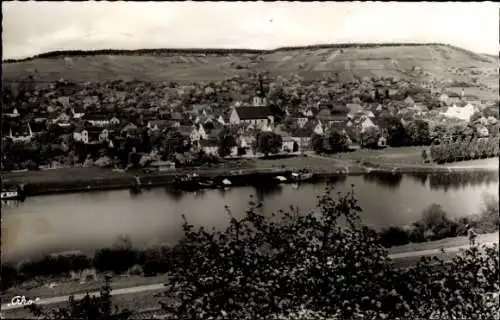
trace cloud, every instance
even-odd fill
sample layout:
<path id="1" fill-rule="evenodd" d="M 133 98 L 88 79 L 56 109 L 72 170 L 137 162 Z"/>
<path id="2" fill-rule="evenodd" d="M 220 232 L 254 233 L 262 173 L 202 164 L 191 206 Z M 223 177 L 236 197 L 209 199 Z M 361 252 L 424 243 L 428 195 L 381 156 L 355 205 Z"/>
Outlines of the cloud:
<path id="1" fill-rule="evenodd" d="M 48 51 L 70 49 L 101 49 L 105 48 L 128 49 L 166 47 L 214 47 L 273 48 L 285 45 L 302 45 L 341 42 L 386 42 L 393 41 L 416 42 L 443 42 L 457 45 L 479 52 L 496 53 L 498 49 L 498 9 L 496 4 L 491 2 L 473 3 L 341 3 L 316 2 L 312 3 L 264 2 L 204 2 L 200 3 L 186 2 L 144 2 L 9 2 L 3 4 L 3 50 L 6 58 L 28 56 Z"/>

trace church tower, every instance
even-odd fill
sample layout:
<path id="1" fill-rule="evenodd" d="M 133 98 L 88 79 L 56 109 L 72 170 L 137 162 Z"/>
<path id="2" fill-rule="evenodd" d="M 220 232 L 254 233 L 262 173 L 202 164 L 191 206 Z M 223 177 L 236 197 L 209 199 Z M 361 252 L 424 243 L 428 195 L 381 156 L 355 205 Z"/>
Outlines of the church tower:
<path id="1" fill-rule="evenodd" d="M 258 88 L 256 94 L 253 99 L 253 106 L 258 107 L 262 107 L 267 105 L 267 100 L 265 96 L 265 94 L 262 76 L 260 74 L 259 76 L 259 83 Z"/>

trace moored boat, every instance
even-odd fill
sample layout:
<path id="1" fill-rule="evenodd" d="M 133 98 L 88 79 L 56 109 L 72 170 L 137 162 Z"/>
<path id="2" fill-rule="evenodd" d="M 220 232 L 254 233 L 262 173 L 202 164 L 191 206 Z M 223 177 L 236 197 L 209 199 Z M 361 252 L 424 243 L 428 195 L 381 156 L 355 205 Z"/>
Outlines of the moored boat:
<path id="1" fill-rule="evenodd" d="M 287 179 L 283 176 L 278 176 L 274 177 L 274 180 L 279 183 L 282 183 L 287 181 Z"/>
<path id="2" fill-rule="evenodd" d="M 232 183 L 229 179 L 225 178 L 227 179 L 223 179 L 221 183 L 222 187 L 225 188 L 229 188 L 232 184 Z"/>
<path id="3" fill-rule="evenodd" d="M 188 174 L 179 178 L 174 181 L 173 186 L 176 189 L 189 191 L 193 190 L 197 190 L 201 187 L 199 179 L 197 174 L 193 174 Z"/>
<path id="4" fill-rule="evenodd" d="M 198 184 L 201 188 L 211 188 L 215 187 L 215 182 L 211 180 L 207 180 L 203 181 L 199 181 Z"/>
<path id="5" fill-rule="evenodd" d="M 15 188 L 10 188 L 2 190 L 0 194 L 0 197 L 2 201 L 24 201 L 26 197 L 24 193 L 24 188 L 22 185 Z"/>
<path id="6" fill-rule="evenodd" d="M 309 172 L 302 170 L 304 171 L 294 172 L 291 175 L 292 180 L 298 182 L 310 180 L 313 178 L 313 173 Z"/>
<path id="7" fill-rule="evenodd" d="M 18 200 L 16 199 L 20 196 L 19 195 L 17 191 L 2 191 L 1 194 L 1 200 Z"/>

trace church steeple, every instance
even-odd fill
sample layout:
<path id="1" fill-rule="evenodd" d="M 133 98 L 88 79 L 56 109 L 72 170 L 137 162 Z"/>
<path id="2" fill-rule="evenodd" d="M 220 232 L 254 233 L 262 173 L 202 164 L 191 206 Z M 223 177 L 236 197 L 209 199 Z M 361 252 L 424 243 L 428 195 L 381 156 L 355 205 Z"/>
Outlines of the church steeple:
<path id="1" fill-rule="evenodd" d="M 256 93 L 256 94 L 253 99 L 253 105 L 256 106 L 266 106 L 267 103 L 264 88 L 263 82 L 262 75 L 259 74 L 258 79 L 258 87 Z"/>
<path id="2" fill-rule="evenodd" d="M 263 81 L 262 75 L 259 74 L 259 79 L 258 77 L 259 84 L 260 98 L 264 98 L 265 97 Z"/>

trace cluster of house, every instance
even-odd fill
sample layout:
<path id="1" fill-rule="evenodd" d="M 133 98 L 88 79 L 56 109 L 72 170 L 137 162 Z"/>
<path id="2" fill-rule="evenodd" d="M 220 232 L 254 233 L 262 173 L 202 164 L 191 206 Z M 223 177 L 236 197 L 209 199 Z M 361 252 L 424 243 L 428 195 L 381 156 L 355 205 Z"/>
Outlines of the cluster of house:
<path id="1" fill-rule="evenodd" d="M 398 114 L 404 119 L 408 113 L 410 118 L 425 118 L 428 110 L 424 103 L 415 101 L 409 96 L 403 101 L 405 108 L 400 110 L 390 105 L 378 105 L 370 106 L 362 105 L 360 101 L 339 105 L 332 105 L 325 101 L 312 106 L 300 107 L 293 110 L 286 110 L 286 116 L 283 123 L 277 124 L 274 114 L 268 104 L 261 85 L 250 104 L 237 103 L 226 111 L 217 110 L 207 105 L 194 105 L 184 112 L 157 108 L 149 115 L 140 117 L 137 121 L 129 121 L 113 114 L 90 112 L 84 107 L 72 107 L 68 97 L 60 97 L 60 104 L 64 107 L 62 112 L 47 112 L 35 114 L 25 124 L 11 127 L 6 134 L 13 142 L 26 143 L 48 128 L 47 124 L 57 127 L 61 136 L 68 140 L 89 145 L 107 143 L 110 148 L 114 147 L 117 139 L 128 137 L 136 137 L 145 132 L 152 136 L 160 134 L 168 129 L 173 128 L 185 137 L 195 149 L 202 150 L 208 154 L 218 154 L 220 132 L 226 126 L 232 126 L 238 129 L 237 146 L 231 150 L 231 155 L 242 154 L 241 149 L 250 156 L 254 151 L 252 147 L 257 132 L 262 131 L 274 132 L 282 136 L 283 140 L 282 148 L 284 152 L 303 152 L 311 149 L 311 138 L 314 134 L 323 136 L 331 130 L 341 130 L 351 137 L 358 136 L 370 127 L 378 127 L 377 121 L 382 113 Z M 439 100 L 444 104 L 450 106 L 449 117 L 460 117 L 462 113 L 470 113 L 476 111 L 476 107 L 469 108 L 477 101 L 472 101 L 466 96 L 449 93 L 440 95 Z M 15 107 L 3 113 L 8 118 L 14 121 L 21 116 Z M 380 92 L 373 91 L 373 95 L 391 96 L 395 94 L 394 90 L 377 88 Z M 459 108 L 458 116 L 453 113 L 453 108 Z M 467 105 L 458 107 L 455 105 L 464 103 Z"/>

